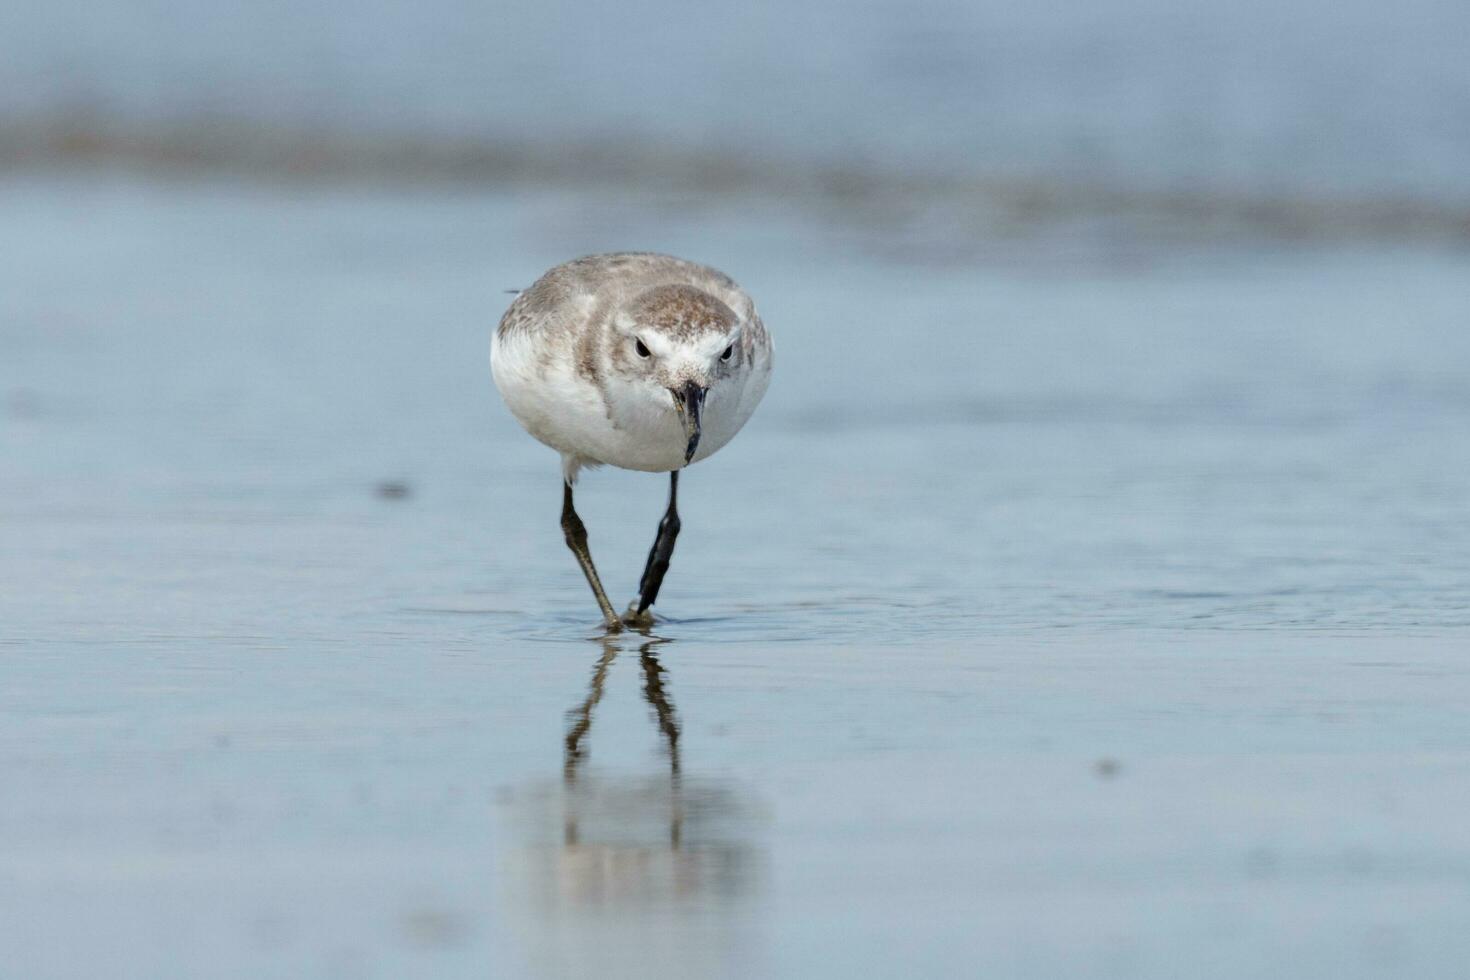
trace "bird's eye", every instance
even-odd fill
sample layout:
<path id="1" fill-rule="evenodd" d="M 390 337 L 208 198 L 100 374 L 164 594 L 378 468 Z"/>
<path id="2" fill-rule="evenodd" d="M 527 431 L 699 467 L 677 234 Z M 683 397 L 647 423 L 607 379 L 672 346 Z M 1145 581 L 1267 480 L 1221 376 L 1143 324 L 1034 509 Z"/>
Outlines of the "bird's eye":
<path id="1" fill-rule="evenodd" d="M 650 351 L 640 339 L 635 342 L 635 351 L 640 358 L 648 358 L 650 355 Z"/>
<path id="2" fill-rule="evenodd" d="M 721 356 L 721 361 L 728 361 L 732 358 L 734 349 L 733 343 L 724 350 Z"/>

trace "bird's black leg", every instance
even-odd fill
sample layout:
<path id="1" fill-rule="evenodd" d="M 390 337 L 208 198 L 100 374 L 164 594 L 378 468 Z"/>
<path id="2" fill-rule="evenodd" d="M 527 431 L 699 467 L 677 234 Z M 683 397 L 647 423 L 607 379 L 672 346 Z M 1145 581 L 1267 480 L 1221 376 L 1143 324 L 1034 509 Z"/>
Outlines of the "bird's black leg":
<path id="1" fill-rule="evenodd" d="M 573 491 L 570 483 L 564 482 L 564 498 L 561 524 L 567 544 L 576 557 L 602 611 L 607 627 L 611 630 L 621 629 L 622 624 L 605 593 L 588 548 L 588 540 L 585 526 L 576 513 L 573 504 Z"/>
<path id="2" fill-rule="evenodd" d="M 646 623 L 652 618 L 646 615 L 648 608 L 655 602 L 663 580 L 668 570 L 676 539 L 681 525 L 677 510 L 677 488 L 679 471 L 671 472 L 670 494 L 667 510 L 659 525 L 656 538 L 650 552 L 640 584 L 638 601 L 626 617 L 630 623 Z"/>

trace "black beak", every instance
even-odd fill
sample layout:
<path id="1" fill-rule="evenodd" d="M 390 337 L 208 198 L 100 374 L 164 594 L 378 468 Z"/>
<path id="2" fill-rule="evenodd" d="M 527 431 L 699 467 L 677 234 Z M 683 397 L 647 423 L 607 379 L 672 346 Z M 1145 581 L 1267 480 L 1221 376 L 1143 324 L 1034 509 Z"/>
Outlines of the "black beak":
<path id="1" fill-rule="evenodd" d="M 680 389 L 670 389 L 686 435 L 688 440 L 684 458 L 686 466 L 691 460 L 697 449 L 701 436 L 702 414 L 704 402 L 708 389 L 700 386 L 689 380 Z"/>

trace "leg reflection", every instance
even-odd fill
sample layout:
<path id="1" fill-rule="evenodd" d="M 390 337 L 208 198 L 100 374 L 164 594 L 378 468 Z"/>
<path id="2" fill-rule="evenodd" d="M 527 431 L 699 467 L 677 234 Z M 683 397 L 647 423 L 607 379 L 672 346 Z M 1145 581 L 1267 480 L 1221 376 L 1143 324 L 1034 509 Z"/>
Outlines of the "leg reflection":
<path id="1" fill-rule="evenodd" d="M 619 650 L 617 643 L 605 636 L 602 640 L 603 652 L 594 668 L 588 696 L 580 705 L 568 712 L 570 724 L 565 740 L 563 780 L 570 791 L 577 779 L 577 771 L 586 751 L 582 743 L 591 728 L 593 709 L 603 696 L 607 673 Z M 567 845 L 575 845 L 578 839 L 577 824 L 574 812 L 569 807 L 564 825 L 564 840 Z"/>
<path id="2" fill-rule="evenodd" d="M 679 751 L 680 730 L 676 710 L 666 685 L 666 673 L 653 650 L 666 640 L 650 637 L 639 646 L 640 663 L 644 679 L 643 697 L 653 709 L 657 725 L 666 742 L 669 761 L 671 790 L 670 842 L 677 849 L 681 841 L 684 810 L 680 796 L 681 765 Z M 569 792 L 575 789 L 580 767 L 587 754 L 586 742 L 592 725 L 594 709 L 603 697 L 608 673 L 620 650 L 617 639 L 605 636 L 601 641 L 604 651 L 594 667 L 587 698 L 568 712 L 569 725 L 564 744 L 563 780 Z M 569 806 L 564 824 L 564 843 L 575 846 L 579 840 L 578 823 L 574 808 Z"/>
<path id="3" fill-rule="evenodd" d="M 683 802 L 681 796 L 679 741 L 680 730 L 674 706 L 665 685 L 665 672 L 653 651 L 659 641 L 649 641 L 640 646 L 641 665 L 644 675 L 644 698 L 652 706 L 660 730 L 666 740 L 670 766 L 671 794 L 670 843 L 675 850 L 680 846 L 683 822 Z"/>

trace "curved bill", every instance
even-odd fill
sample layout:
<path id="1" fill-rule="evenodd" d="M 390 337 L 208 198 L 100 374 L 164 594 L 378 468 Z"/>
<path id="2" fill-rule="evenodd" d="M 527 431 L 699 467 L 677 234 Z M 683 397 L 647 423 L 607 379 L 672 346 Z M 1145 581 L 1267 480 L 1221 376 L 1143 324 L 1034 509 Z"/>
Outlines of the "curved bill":
<path id="1" fill-rule="evenodd" d="M 686 436 L 688 440 L 683 461 L 687 464 L 691 461 L 697 449 L 701 436 L 702 416 L 703 406 L 708 390 L 688 380 L 680 389 L 670 389 Z"/>

